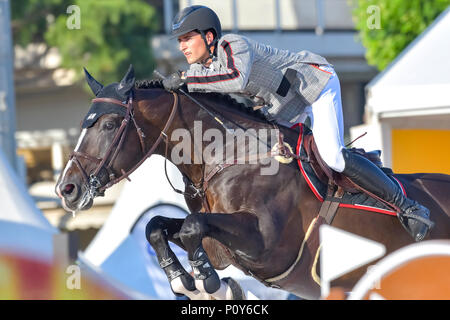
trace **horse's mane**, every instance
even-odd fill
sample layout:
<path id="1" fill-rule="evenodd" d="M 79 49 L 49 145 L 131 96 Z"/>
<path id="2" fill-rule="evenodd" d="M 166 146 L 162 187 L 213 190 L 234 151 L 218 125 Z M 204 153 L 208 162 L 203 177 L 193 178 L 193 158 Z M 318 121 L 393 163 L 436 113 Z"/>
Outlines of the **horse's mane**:
<path id="1" fill-rule="evenodd" d="M 136 80 L 135 83 L 135 88 L 138 89 L 148 89 L 159 88 L 164 89 L 164 87 L 162 83 L 162 80 L 151 80 L 146 79 L 142 80 Z"/>
<path id="2" fill-rule="evenodd" d="M 261 110 L 255 110 L 252 108 L 247 106 L 243 103 L 239 102 L 229 95 L 227 94 L 211 92 L 212 93 L 201 93 L 201 94 L 209 97 L 217 101 L 224 103 L 228 107 L 232 108 L 248 115 L 264 121 L 269 121 Z M 149 80 L 146 79 L 142 80 L 137 80 L 135 83 L 135 89 L 153 89 L 157 88 L 164 89 L 164 87 L 161 80 Z"/>

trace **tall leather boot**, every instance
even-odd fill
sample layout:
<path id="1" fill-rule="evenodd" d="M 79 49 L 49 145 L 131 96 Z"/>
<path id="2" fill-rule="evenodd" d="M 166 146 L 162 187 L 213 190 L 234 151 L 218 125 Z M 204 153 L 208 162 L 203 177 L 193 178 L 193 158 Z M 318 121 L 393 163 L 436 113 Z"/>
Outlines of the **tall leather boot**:
<path id="1" fill-rule="evenodd" d="M 429 218 L 430 213 L 428 209 L 417 202 L 404 196 L 400 187 L 391 180 L 381 169 L 364 157 L 344 149 L 342 152 L 345 160 L 345 168 L 342 173 L 353 182 L 365 190 L 393 205 L 397 210 L 397 215 L 400 221 L 405 228 L 411 235 L 415 241 L 420 241 L 424 239 L 435 224 Z"/>

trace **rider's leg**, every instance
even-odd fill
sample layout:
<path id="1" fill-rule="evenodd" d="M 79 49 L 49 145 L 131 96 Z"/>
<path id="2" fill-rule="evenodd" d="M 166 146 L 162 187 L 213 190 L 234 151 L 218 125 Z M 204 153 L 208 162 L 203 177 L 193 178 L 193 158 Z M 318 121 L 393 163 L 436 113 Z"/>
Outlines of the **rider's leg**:
<path id="1" fill-rule="evenodd" d="M 365 158 L 355 153 L 343 150 L 345 162 L 345 168 L 342 173 L 359 186 L 371 193 L 393 205 L 397 210 L 397 214 L 402 224 L 410 233 L 413 237 L 415 241 L 419 241 L 423 240 L 434 225 L 429 218 L 429 210 L 415 201 L 405 197 L 399 186 L 386 176 L 382 170 Z"/>
<path id="2" fill-rule="evenodd" d="M 317 147 L 322 158 L 329 167 L 338 172 L 342 172 L 346 164 L 341 151 L 345 149 L 344 140 L 344 130 L 339 79 L 333 69 L 330 67 L 324 70 L 333 73 L 326 86 L 316 101 L 311 106 L 312 115 L 311 116 L 311 127 Z"/>
<path id="3" fill-rule="evenodd" d="M 324 161 L 334 170 L 342 173 L 363 189 L 391 204 L 397 209 L 399 218 L 403 225 L 411 234 L 416 241 L 420 241 L 425 237 L 432 227 L 433 223 L 429 219 L 429 210 L 416 202 L 405 197 L 400 189 L 382 170 L 365 158 L 354 153 L 346 150 L 343 141 L 343 121 L 339 80 L 333 69 L 326 69 L 333 74 L 317 101 L 312 104 L 312 129 L 317 147 Z"/>

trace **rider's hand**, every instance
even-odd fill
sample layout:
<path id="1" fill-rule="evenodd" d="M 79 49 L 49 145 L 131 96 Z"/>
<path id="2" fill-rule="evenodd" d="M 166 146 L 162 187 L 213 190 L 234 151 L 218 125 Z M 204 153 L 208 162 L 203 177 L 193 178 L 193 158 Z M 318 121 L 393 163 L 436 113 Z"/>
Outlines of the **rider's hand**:
<path id="1" fill-rule="evenodd" d="M 177 72 L 172 74 L 162 81 L 162 83 L 165 89 L 169 91 L 173 91 L 178 89 L 185 84 L 186 78 L 184 74 L 184 72 L 179 71 Z"/>

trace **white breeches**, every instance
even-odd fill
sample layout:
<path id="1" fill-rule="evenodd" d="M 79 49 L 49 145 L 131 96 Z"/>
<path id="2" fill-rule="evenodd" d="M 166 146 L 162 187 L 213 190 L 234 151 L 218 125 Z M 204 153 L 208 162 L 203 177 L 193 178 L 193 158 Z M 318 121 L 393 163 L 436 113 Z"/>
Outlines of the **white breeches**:
<path id="1" fill-rule="evenodd" d="M 344 132 L 341 97 L 340 85 L 338 77 L 333 68 L 329 66 L 321 66 L 321 69 L 332 73 L 331 77 L 316 101 L 310 106 L 306 107 L 305 111 L 300 117 L 298 122 L 303 122 L 308 115 L 311 120 L 311 127 L 317 147 L 322 158 L 329 167 L 338 172 L 342 172 L 345 166 L 345 162 L 341 150 L 345 148 L 344 141 Z"/>

